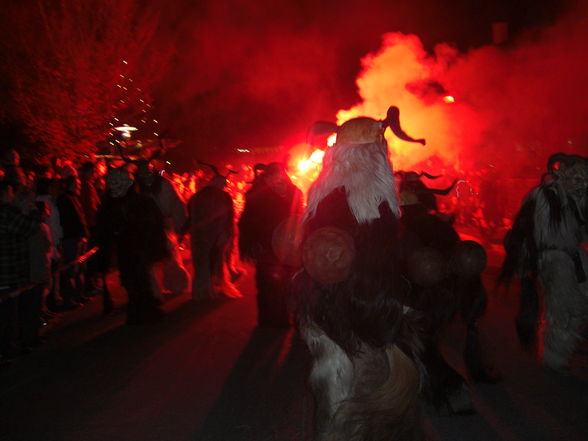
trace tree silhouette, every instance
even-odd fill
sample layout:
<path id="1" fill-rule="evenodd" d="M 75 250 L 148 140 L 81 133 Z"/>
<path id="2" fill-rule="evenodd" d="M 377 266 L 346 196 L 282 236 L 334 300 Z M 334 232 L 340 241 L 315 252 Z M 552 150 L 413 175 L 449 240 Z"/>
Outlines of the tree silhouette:
<path id="1" fill-rule="evenodd" d="M 162 75 L 170 55 L 170 45 L 157 36 L 158 14 L 154 8 L 136 0 L 65 0 L 55 1 L 31 0 L 11 6 L 7 14 L 12 19 L 12 40 L 7 55 L 7 72 L 11 80 L 16 113 L 27 125 L 30 138 L 41 142 L 44 153 L 85 154 L 95 152 L 97 143 L 107 138 L 115 126 L 125 123 L 137 123 L 151 113 L 151 88 Z"/>

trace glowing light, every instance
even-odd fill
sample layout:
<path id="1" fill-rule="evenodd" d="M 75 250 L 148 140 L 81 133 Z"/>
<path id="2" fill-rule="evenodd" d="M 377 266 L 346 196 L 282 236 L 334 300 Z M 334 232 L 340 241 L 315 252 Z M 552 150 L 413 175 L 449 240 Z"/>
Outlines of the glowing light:
<path id="1" fill-rule="evenodd" d="M 324 157 L 325 153 L 323 150 L 317 149 L 311 155 L 309 159 L 311 161 L 318 165 L 319 164 L 321 164 Z"/>
<path id="2" fill-rule="evenodd" d="M 327 140 L 327 144 L 330 148 L 331 147 L 336 143 L 336 133 L 330 135 Z"/>
<path id="3" fill-rule="evenodd" d="M 311 161 L 309 160 L 300 160 L 297 165 L 298 168 L 301 172 L 306 173 L 309 169 L 311 165 Z"/>
<path id="4" fill-rule="evenodd" d="M 443 100 L 444 102 L 449 104 L 454 103 L 455 103 L 455 98 L 453 96 L 449 95 L 445 96 L 444 95 Z"/>
<path id="5" fill-rule="evenodd" d="M 243 148 L 237 148 L 236 151 L 240 153 L 249 153 L 250 151 L 249 149 Z"/>
<path id="6" fill-rule="evenodd" d="M 130 132 L 139 130 L 136 127 L 130 126 L 126 124 L 121 125 L 123 126 L 115 127 L 115 130 L 123 132 Z M 117 121 L 119 120 L 115 118 L 116 122 Z"/>

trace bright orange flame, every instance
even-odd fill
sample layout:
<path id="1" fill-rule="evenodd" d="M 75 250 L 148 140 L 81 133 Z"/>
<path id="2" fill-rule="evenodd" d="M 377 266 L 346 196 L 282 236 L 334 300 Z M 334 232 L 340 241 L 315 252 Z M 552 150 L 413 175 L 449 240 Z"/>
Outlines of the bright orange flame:
<path id="1" fill-rule="evenodd" d="M 318 165 L 322 164 L 322 162 L 323 158 L 325 154 L 324 150 L 316 149 L 311 155 L 309 159 L 311 161 L 316 165 L 318 166 Z"/>
<path id="2" fill-rule="evenodd" d="M 318 176 L 322 167 L 322 163 L 325 152 L 320 149 L 315 149 L 310 156 L 294 156 L 291 163 L 292 165 L 292 171 L 290 176 L 293 182 L 305 193 L 306 193 L 311 184 Z"/>
<path id="3" fill-rule="evenodd" d="M 297 167 L 300 172 L 305 173 L 308 171 L 311 166 L 311 162 L 308 158 L 308 160 L 300 160 L 298 163 Z"/>
<path id="4" fill-rule="evenodd" d="M 453 103 L 455 102 L 455 98 L 452 96 L 448 95 L 443 97 L 443 101 L 446 103 Z"/>
<path id="5" fill-rule="evenodd" d="M 331 135 L 330 135 L 327 140 L 327 144 L 330 148 L 331 147 L 335 144 L 336 140 L 336 133 L 335 133 Z"/>

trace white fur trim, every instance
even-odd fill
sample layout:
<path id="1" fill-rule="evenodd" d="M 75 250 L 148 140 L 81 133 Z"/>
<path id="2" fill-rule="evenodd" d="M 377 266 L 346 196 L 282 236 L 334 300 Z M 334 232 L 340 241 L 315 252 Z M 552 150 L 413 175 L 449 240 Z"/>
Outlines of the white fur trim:
<path id="1" fill-rule="evenodd" d="M 392 211 L 396 216 L 400 215 L 396 186 L 396 182 L 388 155 L 388 146 L 385 142 L 359 145 L 338 145 L 327 149 L 323 162 L 323 168 L 319 176 L 310 188 L 305 220 L 315 215 L 319 203 L 329 194 L 338 187 L 345 187 L 348 204 L 356 220 L 361 224 L 380 218 L 379 207 L 382 202 L 387 201 Z"/>
<path id="2" fill-rule="evenodd" d="M 329 417 L 332 417 L 336 412 L 340 404 L 352 394 L 352 384 L 354 372 L 353 363 L 341 347 L 332 340 L 313 322 L 309 320 L 301 328 L 302 335 L 313 357 L 313 364 L 310 376 L 310 382 L 315 391 L 320 388 L 322 394 L 326 397 L 328 404 Z"/>

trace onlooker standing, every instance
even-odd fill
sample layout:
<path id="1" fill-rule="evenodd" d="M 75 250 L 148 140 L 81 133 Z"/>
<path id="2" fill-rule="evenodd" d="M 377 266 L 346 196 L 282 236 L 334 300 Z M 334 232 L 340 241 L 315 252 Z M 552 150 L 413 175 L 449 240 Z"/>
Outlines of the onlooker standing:
<path id="1" fill-rule="evenodd" d="M 29 247 L 29 282 L 34 285 L 20 296 L 18 306 L 19 310 L 20 336 L 21 343 L 26 347 L 38 346 L 40 342 L 39 334 L 40 320 L 43 308 L 43 298 L 50 285 L 51 275 L 52 236 L 50 227 L 46 222 L 50 215 L 51 208 L 48 203 L 41 201 L 35 203 L 40 220 L 39 229 L 29 237 L 28 243 Z"/>
<path id="2" fill-rule="evenodd" d="M 57 310 L 61 297 L 59 291 L 59 277 L 57 277 L 57 270 L 61 260 L 60 250 L 63 235 L 63 231 L 61 224 L 59 211 L 56 203 L 61 191 L 61 185 L 58 179 L 42 178 L 37 180 L 36 188 L 37 192 L 36 201 L 48 203 L 50 215 L 45 221 L 50 228 L 51 232 L 52 245 L 51 256 L 51 282 L 46 299 L 46 305 L 49 310 Z"/>
<path id="3" fill-rule="evenodd" d="M 61 295 L 63 299 L 63 305 L 65 309 L 71 309 L 75 308 L 77 303 L 83 303 L 86 299 L 83 295 L 84 286 L 83 281 L 83 276 L 79 264 L 74 263 L 84 252 L 89 234 L 85 218 L 79 197 L 80 187 L 80 182 L 77 176 L 71 176 L 65 180 L 65 191 L 58 197 L 57 204 L 60 214 L 60 220 L 63 231 L 62 247 L 61 248 L 63 265 L 70 265 L 60 273 L 60 285 Z"/>
<path id="4" fill-rule="evenodd" d="M 11 183 L 0 181 L 0 360 L 4 360 L 18 354 L 18 302 L 15 298 L 7 297 L 10 293 L 25 286 L 29 278 L 29 269 L 28 240 L 39 228 L 38 219 L 33 215 L 25 214 L 14 205 L 14 195 Z"/>
<path id="5" fill-rule="evenodd" d="M 89 232 L 88 245 L 89 250 L 95 246 L 95 240 L 96 216 L 100 202 L 100 197 L 96 189 L 95 182 L 96 172 L 95 163 L 88 161 L 79 169 L 81 186 L 80 187 L 80 200 Z M 85 294 L 89 296 L 95 295 L 99 290 L 97 289 L 99 281 L 99 271 L 96 259 L 90 259 L 85 265 Z"/>

